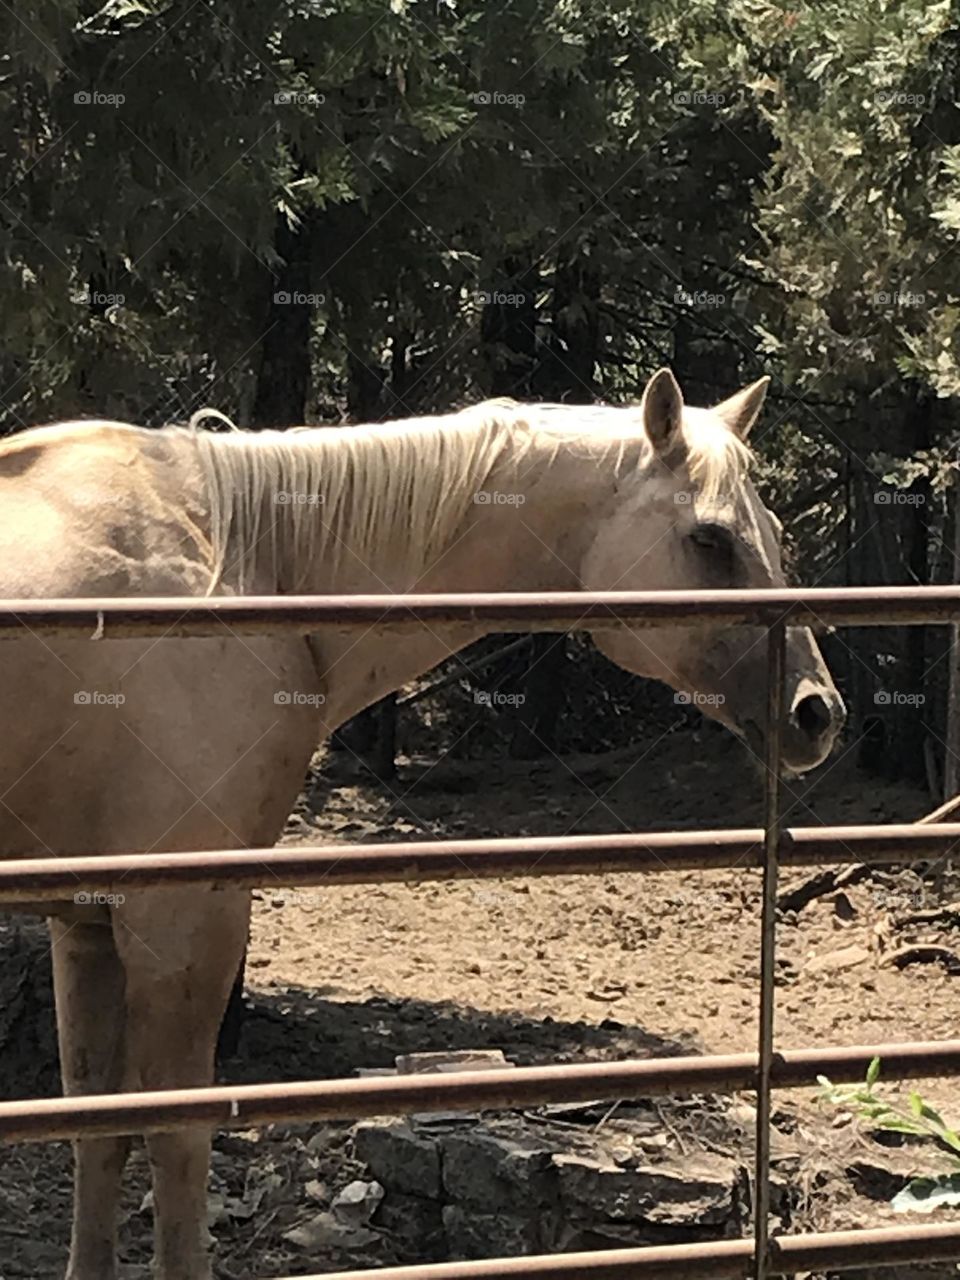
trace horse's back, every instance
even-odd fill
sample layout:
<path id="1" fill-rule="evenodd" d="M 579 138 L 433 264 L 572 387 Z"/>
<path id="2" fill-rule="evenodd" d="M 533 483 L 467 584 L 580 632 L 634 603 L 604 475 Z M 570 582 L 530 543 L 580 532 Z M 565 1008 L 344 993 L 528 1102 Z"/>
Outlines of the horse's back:
<path id="1" fill-rule="evenodd" d="M 0 442 L 0 599 L 168 594 L 202 594 L 209 579 L 208 549 L 191 516 L 199 498 L 190 499 L 196 482 L 191 459 L 179 439 L 121 423 L 75 422 L 39 427 Z"/>

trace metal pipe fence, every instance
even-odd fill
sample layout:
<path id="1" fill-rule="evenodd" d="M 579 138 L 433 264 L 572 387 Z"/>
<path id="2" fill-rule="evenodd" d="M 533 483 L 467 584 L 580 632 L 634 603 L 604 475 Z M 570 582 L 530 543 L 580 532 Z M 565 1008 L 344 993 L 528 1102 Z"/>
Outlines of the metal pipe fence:
<path id="1" fill-rule="evenodd" d="M 453 841 L 361 846 L 35 859 L 0 861 L 0 903 L 33 904 L 177 884 L 258 886 L 280 880 L 292 886 L 731 867 L 763 869 L 758 1053 L 663 1059 L 429 1076 L 228 1087 L 0 1103 L 0 1139 L 22 1141 L 166 1130 L 187 1125 L 239 1127 L 314 1119 L 351 1119 L 412 1111 L 485 1109 L 610 1098 L 640 1098 L 668 1092 L 757 1091 L 754 1239 L 377 1271 L 388 1280 L 485 1280 L 503 1276 L 546 1277 L 765 1277 L 826 1267 L 831 1270 L 960 1259 L 960 1223 L 794 1237 L 769 1237 L 770 1122 L 772 1089 L 812 1084 L 823 1073 L 840 1082 L 861 1079 L 873 1057 L 881 1057 L 886 1079 L 960 1074 L 960 1041 L 777 1052 L 774 1041 L 777 888 L 780 867 L 862 862 L 872 865 L 948 855 L 960 844 L 960 825 L 783 829 L 780 799 L 780 746 L 785 634 L 790 625 L 903 625 L 960 622 L 960 587 L 903 588 L 624 593 L 478 594 L 393 596 L 107 599 L 0 602 L 0 640 L 31 634 L 76 639 L 295 634 L 353 626 L 398 631 L 446 623 L 510 630 L 611 626 L 761 626 L 768 632 L 768 682 L 764 827 L 760 829 L 502 840 Z M 348 1272 L 339 1280 L 360 1280 L 368 1272 Z"/>
<path id="2" fill-rule="evenodd" d="M 758 1054 L 696 1055 L 557 1066 L 528 1067 L 451 1073 L 229 1086 L 106 1095 L 83 1095 L 37 1100 L 0 1102 L 0 1139 L 11 1143 L 169 1131 L 192 1124 L 233 1129 L 316 1121 L 356 1120 L 407 1113 L 474 1112 L 613 1098 L 628 1101 L 668 1095 L 691 1095 L 756 1090 L 760 1084 Z M 886 1078 L 960 1077 L 960 1040 L 774 1052 L 769 1070 L 770 1088 L 809 1087 L 823 1074 L 840 1083 L 862 1080 L 873 1057 L 882 1056 Z"/>
<path id="3" fill-rule="evenodd" d="M 764 829 L 735 829 L 552 837 L 526 837 L 287 847 L 240 850 L 17 859 L 0 862 L 0 905 L 70 900 L 93 901 L 95 896 L 169 885 L 256 887 L 281 883 L 290 888 L 324 887 L 380 883 L 421 883 L 453 880 L 691 870 L 762 869 L 765 856 Z M 960 849 L 960 822 L 935 825 L 854 826 L 783 829 L 780 834 L 779 860 L 781 867 L 792 868 L 861 863 L 872 866 L 893 865 L 907 860 L 942 859 Z"/>
<path id="4" fill-rule="evenodd" d="M 505 1258 L 486 1261 L 379 1269 L 374 1273 L 363 1270 L 290 1278 L 284 1280 L 369 1280 L 372 1274 L 379 1280 L 498 1280 L 521 1276 L 522 1280 L 665 1280 L 744 1280 L 754 1274 L 754 1251 L 750 1240 L 735 1240 L 704 1244 L 661 1246 L 542 1257 Z M 789 1274 L 860 1269 L 865 1266 L 890 1267 L 905 1262 L 954 1261 L 960 1253 L 960 1222 L 923 1228 L 882 1229 L 803 1235 L 770 1240 L 776 1274 Z"/>

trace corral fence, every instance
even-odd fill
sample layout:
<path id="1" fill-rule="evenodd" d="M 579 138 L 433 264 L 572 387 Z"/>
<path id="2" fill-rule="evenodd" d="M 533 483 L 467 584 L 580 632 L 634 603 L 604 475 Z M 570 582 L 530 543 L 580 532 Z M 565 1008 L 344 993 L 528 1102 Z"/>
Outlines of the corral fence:
<path id="1" fill-rule="evenodd" d="M 78 882 L 94 893 L 171 885 L 317 886 L 493 877 L 755 867 L 764 870 L 760 925 L 760 1010 L 757 1052 L 475 1072 L 239 1086 L 0 1103 L 0 1139 L 11 1142 L 153 1132 L 194 1125 L 243 1128 L 278 1122 L 368 1118 L 402 1113 L 523 1107 L 559 1102 L 648 1098 L 653 1095 L 752 1090 L 758 1095 L 753 1238 L 692 1244 L 335 1273 L 326 1280 L 498 1280 L 502 1277 L 574 1278 L 678 1277 L 711 1280 L 960 1260 L 960 1221 L 876 1230 L 769 1237 L 772 1089 L 813 1085 L 822 1073 L 839 1083 L 861 1080 L 874 1056 L 881 1058 L 886 1079 L 960 1075 L 960 1040 L 777 1051 L 774 1044 L 777 885 L 780 868 L 858 862 L 875 866 L 917 859 L 944 859 L 960 846 L 960 824 L 786 828 L 781 819 L 780 739 L 786 630 L 789 625 L 898 625 L 960 623 L 960 587 L 628 593 L 586 593 L 182 599 L 11 601 L 0 603 L 0 639 L 30 633 L 102 641 L 115 637 L 302 634 L 347 626 L 406 632 L 429 624 L 482 622 L 509 630 L 562 630 L 615 621 L 644 627 L 748 624 L 765 628 L 768 658 L 765 811 L 763 828 L 673 833 L 423 842 L 395 844 L 0 861 L 0 904 L 71 898 Z"/>

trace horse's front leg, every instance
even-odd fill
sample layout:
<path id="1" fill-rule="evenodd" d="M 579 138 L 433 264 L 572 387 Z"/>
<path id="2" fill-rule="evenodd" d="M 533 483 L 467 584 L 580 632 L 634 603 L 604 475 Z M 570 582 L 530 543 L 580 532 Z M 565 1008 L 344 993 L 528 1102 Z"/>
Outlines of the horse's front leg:
<path id="1" fill-rule="evenodd" d="M 250 895 L 244 890 L 212 891 L 189 888 L 140 893 L 113 909 L 114 932 L 125 973 L 127 1014 L 125 1088 L 148 1090 L 196 1087 L 212 1084 L 216 1041 L 227 1000 L 247 939 Z M 207 1187 L 212 1133 L 200 1127 L 145 1138 L 153 1181 L 157 1280 L 211 1280 L 207 1244 Z"/>
<path id="2" fill-rule="evenodd" d="M 123 973 L 109 924 L 66 923 L 51 918 L 50 933 L 62 1082 L 65 1095 L 113 1092 L 119 1087 L 123 1067 L 122 1054 L 124 1015 Z M 120 1182 L 130 1143 L 126 1137 L 83 1139 L 74 1143 L 74 1208 L 70 1252 L 66 1280 L 116 1280 L 116 1219 Z"/>

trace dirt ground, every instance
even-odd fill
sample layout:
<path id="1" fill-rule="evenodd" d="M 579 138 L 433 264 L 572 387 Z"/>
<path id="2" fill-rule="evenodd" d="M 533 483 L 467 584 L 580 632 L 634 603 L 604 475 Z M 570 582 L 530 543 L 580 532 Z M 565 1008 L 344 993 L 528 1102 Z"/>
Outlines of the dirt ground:
<path id="1" fill-rule="evenodd" d="M 234 1081 L 315 1078 L 392 1065 L 396 1053 L 449 1047 L 500 1048 L 517 1064 L 675 1052 L 723 1052 L 755 1049 L 760 873 L 748 871 L 664 873 L 435 885 L 265 891 L 256 894 L 248 972 L 248 1013 L 238 1057 L 224 1071 Z M 398 778 L 389 786 L 371 781 L 348 755 L 322 753 L 283 840 L 292 843 L 760 825 L 760 785 L 735 742 L 708 727 L 651 738 L 628 751 L 526 764 L 504 760 L 401 759 Z M 778 1042 L 783 1048 L 956 1036 L 960 987 L 949 967 L 921 962 L 899 969 L 885 960 L 891 951 L 917 939 L 960 951 L 960 922 L 896 924 L 904 914 L 960 898 L 952 867 L 878 874 L 786 917 L 779 930 Z M 306 1251 L 287 1235 L 326 1207 L 334 1191 L 362 1172 L 351 1156 L 348 1126 L 316 1125 L 218 1137 L 210 1211 L 221 1280 L 240 1280 L 391 1263 L 396 1257 L 388 1237 L 358 1253 L 342 1241 L 319 1241 Z M 808 1092 L 778 1095 L 779 1153 L 794 1185 L 791 1231 L 902 1223 L 886 1202 L 910 1171 L 932 1167 L 923 1151 L 883 1147 L 843 1115 L 824 1111 Z M 69 1151 L 62 1145 L 0 1151 L 0 1280 L 53 1280 L 61 1274 L 68 1235 Z M 52 1038 L 28 1012 L 50 1018 L 42 926 L 10 922 L 0 928 L 5 1016 L 0 1013 L 0 1085 L 19 1097 L 56 1088 Z M 787 784 L 786 809 L 793 824 L 911 821 L 933 805 L 923 793 L 867 779 L 848 750 L 809 778 Z M 146 1162 L 137 1152 L 124 1204 L 124 1280 L 146 1280 L 149 1243 Z M 949 1082 L 930 1082 L 923 1095 L 960 1120 L 960 1100 Z M 943 1265 L 875 1273 L 892 1277 L 956 1275 Z M 749 1151 L 749 1098 L 730 1105 Z M 688 1108 L 664 1114 L 664 1124 L 696 1132 Z M 800 870 L 785 876 L 786 887 L 808 877 Z"/>

